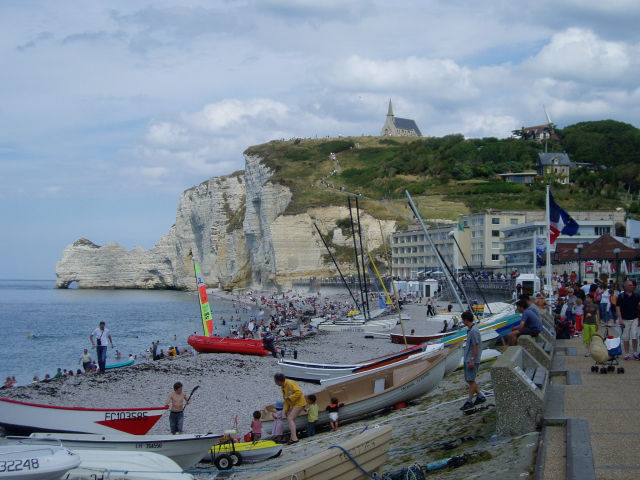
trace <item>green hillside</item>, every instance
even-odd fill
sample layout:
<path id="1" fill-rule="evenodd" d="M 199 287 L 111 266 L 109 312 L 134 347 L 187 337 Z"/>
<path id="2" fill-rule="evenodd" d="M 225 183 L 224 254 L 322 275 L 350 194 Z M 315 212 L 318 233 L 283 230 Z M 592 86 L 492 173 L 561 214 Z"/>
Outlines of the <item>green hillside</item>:
<path id="1" fill-rule="evenodd" d="M 363 194 L 363 208 L 379 216 L 388 218 L 408 215 L 404 193 L 406 188 L 418 203 L 422 214 L 432 218 L 455 218 L 456 214 L 488 209 L 541 209 L 544 205 L 544 184 L 525 185 L 507 184 L 498 177 L 499 172 L 534 170 L 538 152 L 544 150 L 544 144 L 512 138 L 465 139 L 461 134 L 415 139 L 404 137 L 351 137 L 336 139 L 299 139 L 288 141 L 274 141 L 248 148 L 245 153 L 260 155 L 275 172 L 272 180 L 289 186 L 295 196 L 287 213 L 298 213 L 312 206 L 344 205 L 347 193 Z M 640 130 L 630 125 L 610 120 L 594 122 L 582 122 L 557 131 L 560 141 L 547 143 L 547 151 L 566 151 L 574 162 L 590 163 L 603 168 L 594 174 L 586 168 L 572 169 L 572 185 L 553 184 L 554 196 L 568 209 L 608 209 L 622 207 L 640 211 L 636 203 L 625 203 L 629 193 L 640 191 Z M 337 164 L 329 155 L 336 152 Z M 324 177 L 328 187 L 320 181 Z"/>

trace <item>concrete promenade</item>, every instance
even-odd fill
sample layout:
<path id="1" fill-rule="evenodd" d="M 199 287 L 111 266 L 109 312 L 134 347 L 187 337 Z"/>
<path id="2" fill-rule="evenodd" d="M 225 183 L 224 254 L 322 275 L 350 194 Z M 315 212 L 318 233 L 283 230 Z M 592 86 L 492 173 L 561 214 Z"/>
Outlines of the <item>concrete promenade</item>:
<path id="1" fill-rule="evenodd" d="M 640 479 L 640 361 L 620 359 L 620 364 L 625 370 L 624 374 L 609 372 L 605 374 L 591 372 L 591 366 L 595 364 L 591 357 L 585 357 L 586 350 L 580 336 L 569 340 L 558 340 L 551 370 L 551 384 L 546 407 L 542 439 L 538 453 L 535 477 L 539 479 L 557 479 L 564 478 L 586 480 L 594 478 L 605 480 Z"/>

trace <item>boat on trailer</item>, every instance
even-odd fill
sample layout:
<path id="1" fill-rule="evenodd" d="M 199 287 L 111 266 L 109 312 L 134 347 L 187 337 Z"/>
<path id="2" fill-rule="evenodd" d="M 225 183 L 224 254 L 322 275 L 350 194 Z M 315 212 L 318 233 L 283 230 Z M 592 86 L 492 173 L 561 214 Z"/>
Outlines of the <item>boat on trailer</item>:
<path id="1" fill-rule="evenodd" d="M 344 405 L 340 410 L 340 421 L 345 422 L 360 419 L 391 407 L 399 403 L 409 401 L 419 397 L 432 390 L 444 377 L 447 357 L 460 348 L 445 348 L 439 353 L 429 357 L 417 359 L 395 367 L 359 375 L 355 379 L 327 386 L 319 392 L 315 392 L 319 413 L 317 426 L 321 426 L 329 423 L 329 415 L 325 409 L 331 402 L 332 397 L 338 398 Z M 272 432 L 273 424 L 273 418 L 271 413 L 266 407 L 261 410 L 262 424 L 265 432 Z M 307 420 L 305 413 L 296 417 L 296 427 L 301 430 L 305 429 Z M 283 430 L 288 432 L 288 424 L 284 421 Z M 455 363 L 456 368 L 459 358 Z"/>
<path id="2" fill-rule="evenodd" d="M 58 444 L 45 445 L 35 444 L 20 444 L 12 442 L 3 442 L 0 446 L 0 479 L 5 480 L 57 480 L 70 470 L 80 465 L 81 459 L 77 454 Z"/>
<path id="3" fill-rule="evenodd" d="M 144 408 L 95 408 L 56 406 L 32 403 L 5 398 L 0 398 L 0 424 L 5 430 L 19 434 L 29 434 L 35 432 L 59 432 L 104 434 L 111 433 L 124 433 L 134 435 L 145 435 L 161 417 L 168 406 Z"/>
<path id="4" fill-rule="evenodd" d="M 257 477 L 252 477 L 256 480 L 289 480 L 295 478 L 309 480 L 344 479 L 357 480 L 362 480 L 370 478 L 381 478 L 382 469 L 387 460 L 389 448 L 392 436 L 392 427 L 388 425 L 369 429 L 353 438 L 308 457 L 294 462 L 270 472 L 266 472 Z"/>
<path id="5" fill-rule="evenodd" d="M 148 452 L 161 454 L 171 459 L 183 468 L 190 468 L 204 458 L 209 450 L 222 436 L 214 434 L 149 435 L 137 436 L 122 434 L 80 434 L 35 432 L 28 437 L 8 437 L 9 440 L 20 441 L 26 438 L 55 441 L 59 441 L 65 447 L 72 450 L 82 449 L 98 451 L 102 450 Z"/>

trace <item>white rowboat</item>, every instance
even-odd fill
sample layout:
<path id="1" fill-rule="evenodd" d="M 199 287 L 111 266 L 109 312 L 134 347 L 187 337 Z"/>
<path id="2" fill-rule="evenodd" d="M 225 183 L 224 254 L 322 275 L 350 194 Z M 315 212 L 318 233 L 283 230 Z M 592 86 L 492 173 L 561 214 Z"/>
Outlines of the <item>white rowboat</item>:
<path id="1" fill-rule="evenodd" d="M 168 406 L 145 408 L 125 408 L 103 409 L 95 408 L 54 406 L 24 402 L 0 397 L 0 425 L 9 431 L 21 434 L 27 434 L 37 431 L 92 433 L 102 434 L 109 433 L 124 433 L 136 435 L 145 435 L 160 418 Z"/>
<path id="2" fill-rule="evenodd" d="M 428 347 L 425 345 L 416 345 L 394 353 L 371 359 L 355 364 L 328 364 L 307 362 L 296 360 L 282 359 L 278 361 L 278 365 L 284 375 L 288 378 L 312 382 L 320 383 L 321 380 L 343 376 L 376 368 L 408 358 L 410 356 L 423 352 Z"/>
<path id="3" fill-rule="evenodd" d="M 57 444 L 53 445 L 25 444 L 10 443 L 0 445 L 0 479 L 5 480 L 58 480 L 68 471 L 80 465 L 80 456 Z"/>
<path id="4" fill-rule="evenodd" d="M 445 348 L 442 352 L 427 358 L 422 358 L 391 368 L 362 375 L 352 380 L 328 386 L 319 392 L 315 392 L 319 413 L 316 425 L 321 426 L 329 423 L 328 413 L 325 409 L 331 402 L 332 396 L 345 405 L 339 409 L 340 422 L 360 419 L 400 403 L 409 401 L 419 397 L 433 389 L 444 377 L 447 357 L 452 353 L 458 351 L 459 347 Z M 262 424 L 265 432 L 272 432 L 273 424 L 272 413 L 265 408 L 261 412 Z M 306 427 L 307 420 L 306 413 L 296 417 L 296 427 L 301 430 Z M 283 422 L 283 430 L 288 432 L 288 422 Z"/>
<path id="5" fill-rule="evenodd" d="M 81 458 L 80 465 L 66 473 L 61 480 L 87 480 L 91 479 L 118 480 L 193 480 L 193 476 L 182 472 L 182 468 L 169 458 L 159 454 L 148 452 L 116 451 L 104 450 L 84 450 L 80 449 L 75 451 Z"/>
<path id="6" fill-rule="evenodd" d="M 153 435 L 135 436 L 123 434 L 88 434 L 42 433 L 38 432 L 31 434 L 29 438 L 46 439 L 55 439 L 60 441 L 62 445 L 72 450 L 82 449 L 87 450 L 102 450 L 148 452 L 161 454 L 171 459 L 183 468 L 190 468 L 204 458 L 210 449 L 222 436 L 211 434 L 200 435 L 196 434 L 162 435 Z"/>

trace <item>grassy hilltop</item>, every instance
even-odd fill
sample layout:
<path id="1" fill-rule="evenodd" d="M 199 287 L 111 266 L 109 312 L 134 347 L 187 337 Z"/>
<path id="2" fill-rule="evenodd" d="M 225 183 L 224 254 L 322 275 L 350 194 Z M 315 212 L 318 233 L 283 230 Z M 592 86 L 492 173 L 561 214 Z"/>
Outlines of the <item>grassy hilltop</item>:
<path id="1" fill-rule="evenodd" d="M 261 156 L 275 172 L 271 180 L 288 186 L 293 191 L 293 199 L 286 212 L 293 214 L 314 206 L 345 205 L 347 194 L 359 193 L 363 195 L 361 207 L 379 218 L 410 218 L 403 190 L 410 191 L 425 218 L 455 219 L 457 214 L 491 209 L 541 209 L 545 207 L 545 184 L 523 185 L 505 183 L 496 175 L 509 170 L 515 172 L 534 170 L 538 152 L 543 151 L 544 144 L 512 138 L 465 139 L 462 135 L 450 135 L 443 137 L 425 137 L 417 139 L 408 137 L 348 137 L 336 139 L 298 139 L 287 141 L 274 141 L 248 148 L 245 153 Z M 603 167 L 594 174 L 585 168 L 572 169 L 570 185 L 553 184 L 554 195 L 566 209 L 610 209 L 621 207 L 640 213 L 640 207 L 628 194 L 640 191 L 640 130 L 630 125 L 610 120 L 595 122 L 583 122 L 557 131 L 559 142 L 548 142 L 547 151 L 566 151 L 573 162 L 586 162 Z M 335 188 L 328 188 L 320 182 L 323 177 Z M 329 155 L 336 152 L 337 164 Z"/>

